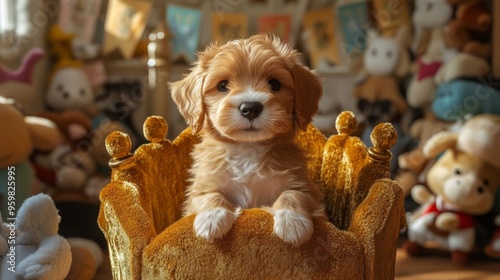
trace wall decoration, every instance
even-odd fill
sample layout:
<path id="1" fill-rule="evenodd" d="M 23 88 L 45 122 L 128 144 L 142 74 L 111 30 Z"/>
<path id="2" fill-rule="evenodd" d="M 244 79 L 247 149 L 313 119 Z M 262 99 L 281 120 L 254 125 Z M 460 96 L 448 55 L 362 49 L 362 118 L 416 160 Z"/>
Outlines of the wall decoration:
<path id="1" fill-rule="evenodd" d="M 75 33 L 76 37 L 88 43 L 92 41 L 96 27 L 96 23 L 102 7 L 102 0 L 70 0 L 68 1 L 61 1 L 61 10 L 59 14 L 58 24 L 63 28 L 66 33 Z"/>
<path id="2" fill-rule="evenodd" d="M 258 32 L 263 33 L 271 33 L 279 37 L 285 42 L 290 43 L 291 35 L 291 15 L 264 15 L 259 18 L 259 25 Z"/>
<path id="3" fill-rule="evenodd" d="M 173 36 L 172 45 L 173 47 L 172 60 L 176 60 L 182 57 L 188 62 L 195 60 L 195 54 L 197 50 L 199 42 L 201 11 L 197 9 L 188 8 L 176 5 L 169 5 L 167 8 L 167 19 L 170 30 Z"/>
<path id="4" fill-rule="evenodd" d="M 242 13 L 226 13 L 221 16 L 221 15 L 217 13 L 212 13 L 212 38 L 215 42 L 218 40 L 223 42 L 237 38 L 242 38 L 248 36 L 248 22 L 247 15 Z"/>
<path id="5" fill-rule="evenodd" d="M 132 57 L 146 25 L 147 20 L 152 4 L 148 1 L 110 0 L 108 6 L 108 12 L 105 25 L 105 37 L 103 49 L 103 54 L 108 54 L 115 50 L 119 50 L 124 57 L 128 59 Z"/>
<path id="6" fill-rule="evenodd" d="M 399 27 L 405 25 L 411 25 L 409 1 L 395 0 L 372 0 L 372 6 L 373 10 L 371 13 L 377 22 L 380 29 L 382 35 L 389 36 L 393 36 L 396 32 Z"/>
<path id="7" fill-rule="evenodd" d="M 321 64 L 325 63 L 330 66 L 341 63 L 336 35 L 334 29 L 334 17 L 333 10 L 329 8 L 325 9 L 316 10 L 305 13 L 303 17 L 303 22 L 304 30 L 306 33 L 307 42 L 306 43 L 311 65 L 313 68 L 317 68 Z"/>
<path id="8" fill-rule="evenodd" d="M 279 32 L 278 30 L 284 26 L 289 26 L 290 31 L 286 32 L 290 34 L 286 38 L 279 36 L 294 47 L 298 38 L 299 38 L 302 25 L 302 18 L 309 5 L 310 0 L 264 0 L 250 0 L 248 1 L 241 1 L 242 3 L 240 12 L 244 11 L 244 13 L 248 16 L 249 28 L 248 32 L 251 34 L 267 31 L 274 33 Z M 269 27 L 275 30 L 261 29 L 262 25 L 261 21 L 265 18 L 266 22 L 268 16 L 271 21 Z M 283 25 L 285 21 L 289 21 L 284 16 L 288 16 L 290 22 Z M 278 16 L 281 18 L 279 21 Z"/>
<path id="9" fill-rule="evenodd" d="M 367 3 L 363 1 L 341 4 L 337 7 L 337 12 L 341 29 L 342 29 L 344 41 L 340 45 L 340 47 L 342 54 L 349 58 L 354 58 L 357 56 L 362 54 L 366 47 L 366 39 L 367 29 L 369 24 Z"/>

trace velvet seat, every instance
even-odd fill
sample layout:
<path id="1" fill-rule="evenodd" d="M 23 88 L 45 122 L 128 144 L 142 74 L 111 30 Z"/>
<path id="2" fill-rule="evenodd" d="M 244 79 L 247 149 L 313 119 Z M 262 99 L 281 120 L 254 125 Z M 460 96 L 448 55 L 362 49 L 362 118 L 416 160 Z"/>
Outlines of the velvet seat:
<path id="1" fill-rule="evenodd" d="M 314 233 L 311 240 L 300 247 L 295 248 L 273 235 L 273 216 L 260 208 L 245 210 L 225 237 L 210 243 L 195 236 L 193 228 L 194 216 L 180 218 L 188 176 L 187 171 L 192 163 L 190 153 L 192 146 L 200 140 L 188 128 L 173 141 L 165 140 L 168 126 L 162 117 L 149 117 L 144 124 L 144 134 L 149 143 L 141 145 L 134 153 L 130 153 L 130 139 L 125 133 L 113 132 L 106 138 L 106 146 L 112 158 L 110 164 L 112 171 L 111 182 L 100 192 L 101 206 L 98 222 L 106 237 L 109 246 L 113 277 L 117 279 L 358 279 L 393 279 L 398 234 L 405 225 L 402 189 L 393 181 L 388 179 L 390 154 L 389 149 L 396 143 L 397 136 L 391 124 L 381 124 L 374 129 L 371 135 L 373 147 L 367 148 L 360 139 L 351 135 L 357 127 L 356 119 L 351 112 L 343 112 L 336 121 L 337 134 L 327 138 L 310 124 L 307 131 L 298 133 L 296 142 L 307 151 L 310 176 L 321 188 L 325 196 L 325 204 L 330 221 L 314 221 Z"/>

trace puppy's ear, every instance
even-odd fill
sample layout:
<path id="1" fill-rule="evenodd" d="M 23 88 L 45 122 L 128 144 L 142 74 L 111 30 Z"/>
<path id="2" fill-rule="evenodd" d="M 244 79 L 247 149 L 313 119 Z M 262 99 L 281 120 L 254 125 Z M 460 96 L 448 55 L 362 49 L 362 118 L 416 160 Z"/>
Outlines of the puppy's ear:
<path id="1" fill-rule="evenodd" d="M 177 105 L 181 114 L 185 119 L 187 124 L 193 128 L 193 135 L 202 129 L 204 123 L 205 111 L 203 100 L 204 89 L 203 88 L 204 82 L 207 72 L 207 66 L 209 62 L 217 53 L 221 44 L 220 42 L 215 42 L 210 45 L 202 52 L 198 53 L 198 60 L 194 65 L 190 73 L 181 80 L 173 83 L 169 83 L 173 100 Z"/>
<path id="2" fill-rule="evenodd" d="M 187 124 L 193 128 L 193 133 L 199 132 L 203 126 L 204 118 L 203 91 L 203 85 L 204 77 L 199 64 L 196 64 L 192 71 L 181 80 L 169 84 L 171 89 L 172 98 L 177 105 L 181 114 L 184 118 Z"/>
<path id="3" fill-rule="evenodd" d="M 318 110 L 318 103 L 322 93 L 322 86 L 319 79 L 312 71 L 305 67 L 300 65 L 295 65 L 291 72 L 294 80 L 295 94 L 295 119 L 298 126 L 305 131 Z"/>

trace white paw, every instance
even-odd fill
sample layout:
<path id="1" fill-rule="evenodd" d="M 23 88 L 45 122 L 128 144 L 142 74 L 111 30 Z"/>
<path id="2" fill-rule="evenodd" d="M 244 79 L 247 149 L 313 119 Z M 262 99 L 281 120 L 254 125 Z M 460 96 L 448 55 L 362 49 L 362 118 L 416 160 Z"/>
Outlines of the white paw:
<path id="1" fill-rule="evenodd" d="M 274 234 L 280 238 L 284 241 L 291 244 L 296 247 L 301 245 L 306 242 L 309 241 L 313 233 L 313 223 L 311 218 L 302 214 L 300 214 L 290 210 L 283 210 L 274 210 Z"/>
<path id="2" fill-rule="evenodd" d="M 224 208 L 218 208 L 206 211 L 198 213 L 194 221 L 194 228 L 196 235 L 205 239 L 212 243 L 216 239 L 220 238 L 226 234 L 231 228 L 237 217 L 237 214 L 228 210 Z"/>

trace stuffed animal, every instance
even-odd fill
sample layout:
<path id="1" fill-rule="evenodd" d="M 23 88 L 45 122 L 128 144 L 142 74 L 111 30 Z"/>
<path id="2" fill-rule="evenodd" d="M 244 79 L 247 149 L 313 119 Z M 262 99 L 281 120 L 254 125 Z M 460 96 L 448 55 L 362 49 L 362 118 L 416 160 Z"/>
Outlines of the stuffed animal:
<path id="1" fill-rule="evenodd" d="M 72 53 L 71 45 L 72 35 L 63 33 L 59 26 L 55 25 L 51 29 L 49 35 L 49 41 L 52 53 L 56 58 L 56 62 L 52 69 L 49 79 L 49 83 L 48 90 L 46 94 L 46 103 L 49 108 L 56 111 L 62 111 L 72 109 L 80 110 L 92 114 L 92 107 L 95 97 L 92 87 L 82 67 L 82 62 L 75 59 Z"/>
<path id="2" fill-rule="evenodd" d="M 67 275 L 72 261 L 71 250 L 67 241 L 58 234 L 58 226 L 60 218 L 58 212 L 50 196 L 43 194 L 38 194 L 25 200 L 17 212 L 17 219 L 6 224 L 2 224 L 0 232 L 0 244 L 3 239 L 8 239 L 8 248 L 0 252 L 2 259 L 2 263 L 0 266 L 0 277 L 2 280 L 27 279 L 50 280 L 63 280 Z M 8 229 L 8 237 L 5 237 L 6 231 L 6 225 Z"/>
<path id="3" fill-rule="evenodd" d="M 3 67 L 0 62 L 0 96 L 7 98 L 12 98 L 21 104 L 28 114 L 34 114 L 38 107 L 37 100 L 33 98 L 34 96 L 35 88 L 32 84 L 33 73 L 36 66 L 44 56 L 44 50 L 37 48 L 33 48 L 24 57 L 21 64 L 17 69 L 13 71 Z"/>
<path id="4" fill-rule="evenodd" d="M 427 173 L 427 184 L 432 194 L 428 192 L 423 188 L 416 188 L 412 189 L 412 195 L 417 202 L 425 204 L 425 208 L 416 218 L 412 218 L 408 225 L 408 242 L 403 245 L 409 255 L 420 255 L 425 253 L 425 249 L 430 243 L 434 243 L 450 251 L 453 263 L 464 264 L 469 261 L 469 256 L 475 245 L 475 216 L 487 213 L 493 208 L 495 194 L 500 184 L 500 152 L 498 148 L 500 144 L 500 117 L 495 115 L 479 115 L 468 120 L 463 126 L 459 132 L 442 132 L 435 135 L 428 140 L 424 147 L 424 154 L 428 157 L 434 157 L 444 151 L 442 155 Z"/>
<path id="5" fill-rule="evenodd" d="M 484 79 L 457 79 L 438 86 L 436 96 L 432 103 L 432 110 L 436 117 L 445 121 L 455 121 L 462 120 L 471 115 L 486 114 L 493 114 L 500 115 L 500 90 L 492 86 L 495 82 L 491 82 Z"/>
<path id="6" fill-rule="evenodd" d="M 98 199 L 95 195 L 95 191 L 91 189 L 92 197 L 87 195 L 90 178 L 95 174 L 96 164 L 90 153 L 81 151 L 77 152 L 67 145 L 63 145 L 54 150 L 51 154 L 51 165 L 55 168 L 56 176 L 56 182 L 55 189 L 52 193 L 52 197 L 62 219 L 59 232 L 63 236 L 68 239 L 71 246 L 72 252 L 74 259 L 67 279 L 92 279 L 103 260 L 103 249 L 105 246 L 105 239 L 96 222 L 99 209 Z"/>
<path id="7" fill-rule="evenodd" d="M 400 169 L 395 179 L 403 190 L 406 196 L 410 194 L 412 187 L 418 184 L 426 185 L 426 173 L 435 161 L 426 157 L 423 152 L 423 147 L 427 140 L 435 134 L 448 129 L 451 123 L 437 119 L 432 112 L 428 108 L 424 108 L 423 117 L 413 122 L 410 127 L 409 136 L 416 141 L 417 146 L 411 150 L 403 153 L 398 156 L 398 165 Z"/>
<path id="8" fill-rule="evenodd" d="M 449 61 L 442 65 L 437 72 L 434 77 L 434 82 L 438 85 L 455 80 L 461 78 L 474 78 L 486 76 L 491 72 L 491 67 L 487 61 L 476 56 L 466 53 L 462 52 L 449 59 Z"/>
<path id="9" fill-rule="evenodd" d="M 412 48 L 417 53 L 417 63 L 413 78 L 408 86 L 407 92 L 409 105 L 415 108 L 419 108 L 424 104 L 430 103 L 434 96 L 436 88 L 434 77 L 444 61 L 447 51 L 444 46 L 443 32 L 448 23 L 452 19 L 453 10 L 452 6 L 445 0 L 415 0 L 415 8 L 412 19 L 415 29 L 415 37 Z"/>
<path id="10" fill-rule="evenodd" d="M 60 137 L 59 133 L 54 123 L 46 119 L 32 116 L 24 116 L 21 111 L 17 108 L 14 100 L 0 97 L 0 138 L 0 181 L 6 185 L 10 182 L 9 188 L 5 187 L 0 188 L 0 211 L 7 214 L 7 199 L 8 191 L 15 191 L 15 201 L 20 202 L 32 195 L 34 184 L 34 173 L 30 165 L 29 157 L 34 150 L 46 151 L 50 151 L 58 145 Z"/>
<path id="11" fill-rule="evenodd" d="M 400 118 L 409 108 L 402 92 L 400 84 L 402 78 L 408 73 L 410 60 L 408 51 L 404 46 L 406 30 L 401 28 L 396 38 L 387 38 L 379 36 L 375 36 L 371 38 L 364 56 L 364 66 L 367 76 L 359 86 L 355 87 L 353 92 L 358 102 L 358 107 L 365 119 L 366 126 L 363 133 L 362 138 L 365 143 L 369 144 L 369 133 L 377 124 L 385 122 L 392 122 L 398 133 L 398 142 L 391 150 L 395 155 L 400 154 L 407 142 L 402 129 L 399 123 Z M 394 158 L 390 168 L 394 171 L 397 164 L 397 158 Z"/>
<path id="12" fill-rule="evenodd" d="M 456 48 L 461 52 L 467 53 L 483 59 L 488 60 L 491 55 L 492 48 L 491 43 L 491 28 L 493 19 L 490 11 L 491 9 L 484 0 L 448 0 L 448 2 L 456 6 L 456 15 L 454 19 L 449 22 L 447 30 L 445 34 L 445 40 L 448 47 Z"/>

